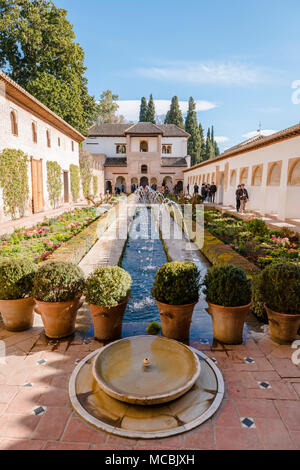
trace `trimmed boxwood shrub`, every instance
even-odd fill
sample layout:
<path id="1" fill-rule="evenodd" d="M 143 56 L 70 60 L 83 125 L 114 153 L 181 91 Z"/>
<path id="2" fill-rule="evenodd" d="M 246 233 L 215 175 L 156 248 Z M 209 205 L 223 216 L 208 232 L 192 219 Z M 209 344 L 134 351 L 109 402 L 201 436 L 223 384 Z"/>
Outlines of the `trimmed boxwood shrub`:
<path id="1" fill-rule="evenodd" d="M 252 311 L 255 315 L 257 317 L 263 322 L 268 324 L 268 320 L 267 313 L 264 306 L 264 299 L 262 285 L 263 285 L 263 281 L 262 277 L 260 272 L 260 274 L 253 276 L 252 281 Z"/>
<path id="2" fill-rule="evenodd" d="M 200 274 L 198 269 L 194 263 L 174 261 L 166 264 L 159 268 L 156 274 L 152 292 L 153 297 L 160 302 L 170 305 L 182 305 L 191 304 L 199 300 Z"/>
<path id="3" fill-rule="evenodd" d="M 157 322 L 154 321 L 147 326 L 146 330 L 149 335 L 158 335 L 160 333 L 161 329 L 161 325 Z"/>
<path id="4" fill-rule="evenodd" d="M 251 280 L 247 279 L 245 271 L 232 265 L 226 265 L 228 266 L 214 267 L 209 270 L 203 282 L 207 302 L 226 307 L 236 307 L 248 305 L 251 301 Z"/>
<path id="5" fill-rule="evenodd" d="M 252 220 L 251 220 L 246 223 L 246 227 L 247 231 L 251 233 L 255 236 L 264 236 L 269 232 L 268 228 L 266 224 L 263 220 L 259 219 L 254 219 Z"/>
<path id="6" fill-rule="evenodd" d="M 111 307 L 118 305 L 124 302 L 129 298 L 131 290 L 132 280 L 131 275 L 119 266 L 104 266 L 98 268 L 88 277 L 84 291 L 87 303 L 93 305 Z"/>
<path id="7" fill-rule="evenodd" d="M 67 262 L 53 261 L 49 261 L 40 266 L 33 280 L 33 295 L 37 300 L 47 302 L 63 302 L 70 301 L 81 294 L 84 286 L 84 275 L 82 270 L 77 265 Z"/>
<path id="8" fill-rule="evenodd" d="M 276 263 L 265 268 L 260 275 L 262 281 L 261 286 L 264 303 L 271 309 L 279 313 L 292 314 L 300 314 L 300 266 L 290 263 Z"/>
<path id="9" fill-rule="evenodd" d="M 37 270 L 37 265 L 30 260 L 22 258 L 16 259 L 5 259 L 0 262 L 0 300 L 18 300 L 26 297 L 30 297 L 32 293 L 33 282 L 33 278 Z"/>

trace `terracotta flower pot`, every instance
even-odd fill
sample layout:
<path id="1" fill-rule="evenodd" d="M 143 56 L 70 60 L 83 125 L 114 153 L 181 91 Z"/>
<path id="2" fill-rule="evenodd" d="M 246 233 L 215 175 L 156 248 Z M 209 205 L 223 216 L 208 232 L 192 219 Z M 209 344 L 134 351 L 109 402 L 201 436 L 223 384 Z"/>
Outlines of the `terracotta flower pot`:
<path id="1" fill-rule="evenodd" d="M 235 307 L 226 307 L 208 303 L 207 311 L 212 317 L 214 337 L 219 342 L 226 344 L 241 344 L 243 341 L 243 329 L 246 318 L 250 311 L 252 303 L 245 306 Z"/>
<path id="2" fill-rule="evenodd" d="M 156 300 L 156 301 L 160 315 L 162 328 L 162 333 L 165 337 L 176 340 L 183 340 L 189 338 L 190 330 L 190 326 L 194 309 L 197 302 L 190 304 L 183 305 L 177 306 L 165 304 Z"/>
<path id="3" fill-rule="evenodd" d="M 288 344 L 292 343 L 295 339 L 297 335 L 298 331 L 300 327 L 300 314 L 289 314 L 279 313 L 272 310 L 265 305 L 265 308 L 267 312 L 269 322 L 270 334 L 271 339 L 276 342 L 280 344 Z"/>
<path id="4" fill-rule="evenodd" d="M 73 300 L 65 302 L 43 302 L 35 299 L 37 306 L 35 310 L 41 315 L 45 330 L 46 337 L 57 339 L 67 337 L 73 334 L 75 330 L 75 324 L 77 311 L 82 304 L 79 297 L 78 297 Z"/>
<path id="5" fill-rule="evenodd" d="M 35 304 L 33 298 L 23 298 L 25 299 L 13 300 L 0 300 L 0 312 L 1 312 L 5 328 L 10 331 L 23 331 L 32 327 L 34 318 L 34 306 Z"/>
<path id="6" fill-rule="evenodd" d="M 122 334 L 122 322 L 125 311 L 127 306 L 128 300 L 118 305 L 113 307 L 109 307 L 93 305 L 89 305 L 93 320 L 94 328 L 94 335 L 96 339 L 105 341 L 108 340 L 112 340 L 121 338 Z"/>

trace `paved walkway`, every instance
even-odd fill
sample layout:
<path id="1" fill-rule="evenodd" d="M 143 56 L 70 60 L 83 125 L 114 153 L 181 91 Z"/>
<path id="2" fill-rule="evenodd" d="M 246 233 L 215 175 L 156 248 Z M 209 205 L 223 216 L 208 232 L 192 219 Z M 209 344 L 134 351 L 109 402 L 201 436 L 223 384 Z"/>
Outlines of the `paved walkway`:
<path id="1" fill-rule="evenodd" d="M 221 204 L 205 203 L 205 206 L 211 207 L 215 207 L 222 210 L 227 212 L 231 212 L 237 216 L 242 219 L 257 218 L 264 220 L 269 227 L 274 229 L 278 229 L 287 228 L 294 231 L 300 233 L 300 219 L 292 219 L 289 221 L 284 221 L 277 218 L 275 213 L 272 217 L 264 216 L 258 211 L 252 212 L 246 212 L 245 214 L 237 213 L 236 209 L 231 206 L 226 206 Z"/>

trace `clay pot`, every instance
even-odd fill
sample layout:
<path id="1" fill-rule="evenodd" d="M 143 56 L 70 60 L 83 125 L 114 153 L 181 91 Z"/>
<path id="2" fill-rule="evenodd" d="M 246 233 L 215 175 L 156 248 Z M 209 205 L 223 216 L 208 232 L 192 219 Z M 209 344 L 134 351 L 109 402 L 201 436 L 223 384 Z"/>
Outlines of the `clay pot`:
<path id="1" fill-rule="evenodd" d="M 81 306 L 80 298 L 77 297 L 73 300 L 65 302 L 43 302 L 35 299 L 37 306 L 35 311 L 41 315 L 44 326 L 46 336 L 50 338 L 57 339 L 67 337 L 73 334 L 75 330 L 75 324 L 77 311 Z"/>
<path id="2" fill-rule="evenodd" d="M 127 306 L 128 300 L 118 305 L 113 307 L 109 307 L 93 305 L 89 305 L 90 310 L 92 315 L 94 327 L 94 335 L 96 339 L 104 341 L 117 339 L 121 338 L 122 334 L 122 322 L 125 311 Z"/>
<path id="3" fill-rule="evenodd" d="M 270 334 L 271 339 L 277 343 L 282 344 L 289 344 L 293 342 L 296 338 L 298 331 L 300 327 L 300 314 L 289 314 L 279 313 L 272 310 L 265 305 L 265 308 L 267 312 L 269 322 Z"/>
<path id="4" fill-rule="evenodd" d="M 252 303 L 245 306 L 235 307 L 226 307 L 208 303 L 207 312 L 212 316 L 214 339 L 222 343 L 235 345 L 243 343 L 243 329 L 246 318 L 250 311 Z"/>
<path id="5" fill-rule="evenodd" d="M 165 337 L 176 340 L 184 340 L 189 338 L 190 330 L 190 326 L 194 309 L 197 302 L 190 304 L 183 305 L 177 306 L 165 304 L 156 300 L 156 301 L 160 315 L 162 328 L 162 333 Z"/>
<path id="6" fill-rule="evenodd" d="M 32 327 L 34 318 L 34 300 L 31 298 L 23 298 L 25 299 L 11 300 L 0 300 L 0 312 L 1 312 L 5 328 L 10 331 L 23 331 Z"/>

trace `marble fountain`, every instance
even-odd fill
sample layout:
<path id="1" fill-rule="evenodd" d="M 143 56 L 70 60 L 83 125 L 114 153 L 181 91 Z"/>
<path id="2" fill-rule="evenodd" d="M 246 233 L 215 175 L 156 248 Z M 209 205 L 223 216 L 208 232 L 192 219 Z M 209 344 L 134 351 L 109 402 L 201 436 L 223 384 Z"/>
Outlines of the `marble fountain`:
<path id="1" fill-rule="evenodd" d="M 128 337 L 110 344 L 90 354 L 79 363 L 71 376 L 69 388 L 70 399 L 74 409 L 82 419 L 96 428 L 112 434 L 128 438 L 155 439 L 183 433 L 197 427 L 209 419 L 218 410 L 224 395 L 224 383 L 221 373 L 215 363 L 201 352 L 178 342 L 163 337 L 145 336 Z"/>

